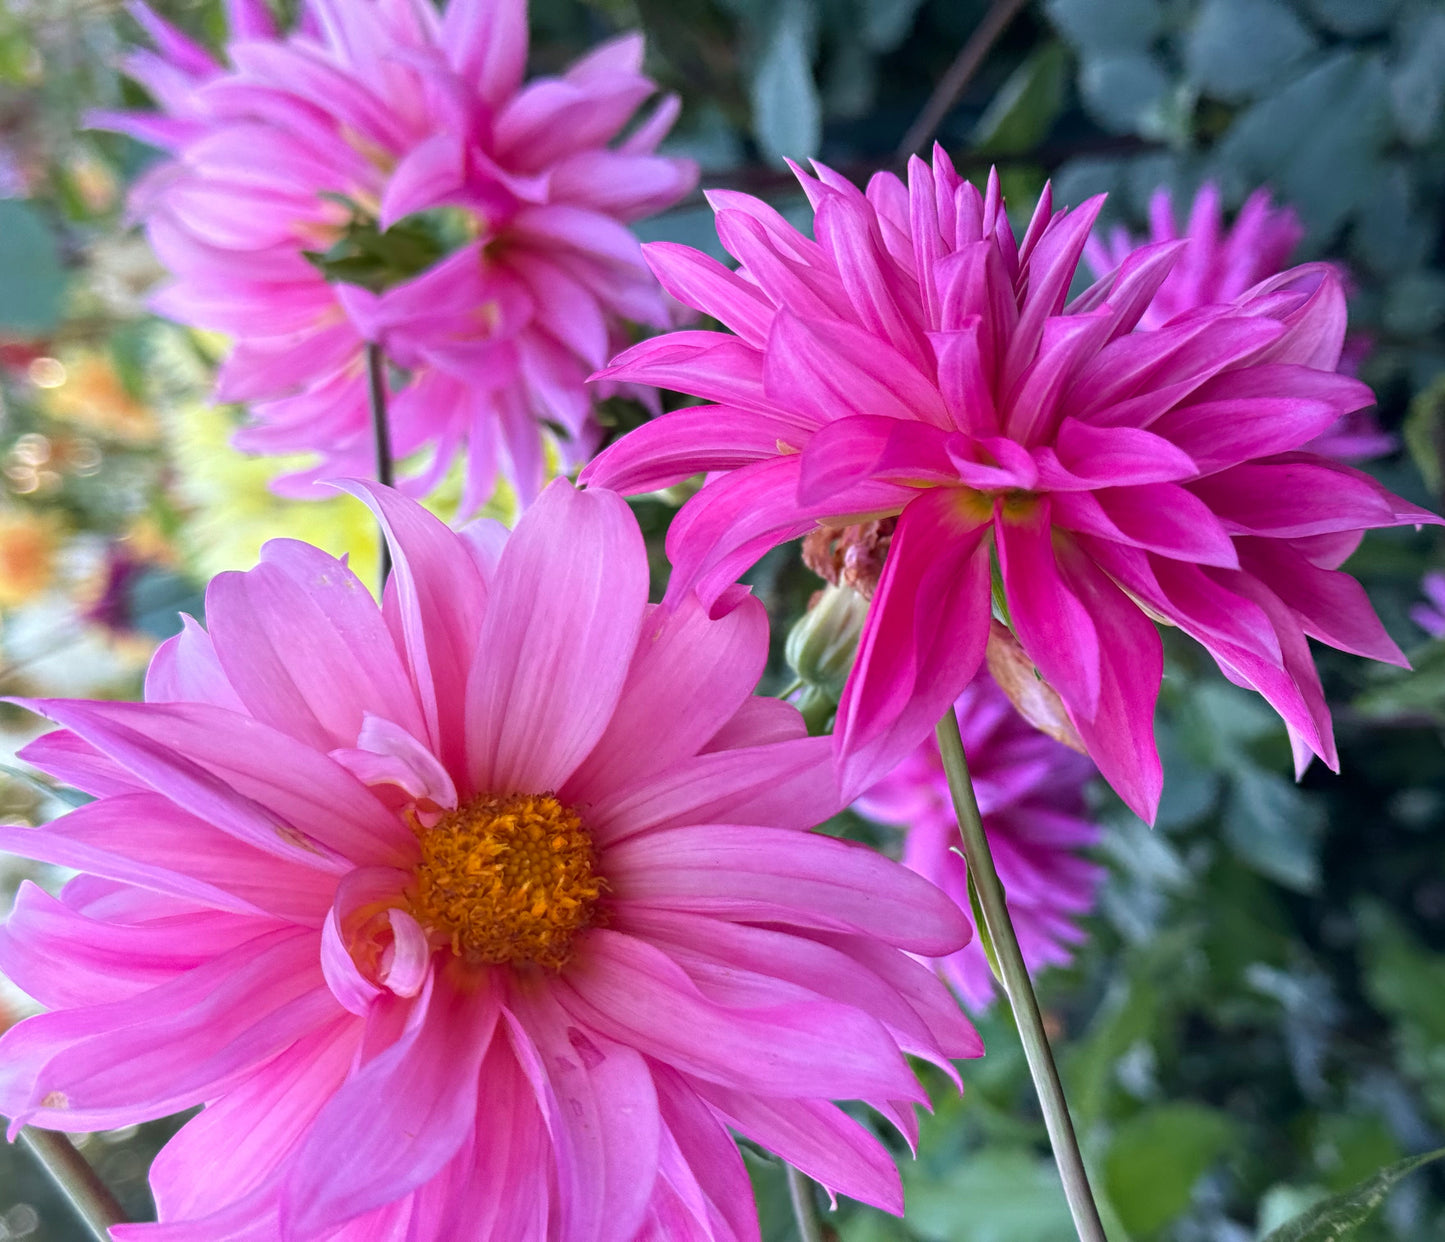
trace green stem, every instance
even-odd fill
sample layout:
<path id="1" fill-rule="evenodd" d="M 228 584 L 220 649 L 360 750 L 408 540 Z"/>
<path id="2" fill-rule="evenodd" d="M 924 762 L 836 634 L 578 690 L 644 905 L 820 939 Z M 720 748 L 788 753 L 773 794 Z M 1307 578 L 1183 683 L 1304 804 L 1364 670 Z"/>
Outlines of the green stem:
<path id="1" fill-rule="evenodd" d="M 786 1165 L 789 1192 L 798 1231 L 801 1242 L 823 1242 L 823 1232 L 817 1209 L 811 1180 L 792 1165 Z"/>
<path id="2" fill-rule="evenodd" d="M 25 1126 L 21 1132 L 21 1137 L 69 1201 L 77 1214 L 101 1242 L 110 1242 L 109 1226 L 126 1222 L 121 1206 L 84 1157 L 64 1134 Z"/>
<path id="3" fill-rule="evenodd" d="M 951 705 L 935 730 L 960 830 L 967 864 L 972 876 L 1003 978 L 1004 987 L 1016 1022 L 1076 1230 L 1082 1242 L 1108 1242 L 1094 1201 L 1061 1084 L 1021 949 L 1007 910 L 1005 895 L 992 859 L 968 769 L 956 714 Z"/>
<path id="4" fill-rule="evenodd" d="M 374 442 L 377 481 L 388 488 L 394 485 L 394 465 L 387 408 L 387 387 L 384 357 L 380 345 L 368 341 L 365 348 L 369 403 Z M 379 559 L 381 588 L 385 587 L 391 568 L 389 547 L 383 530 L 379 536 Z"/>

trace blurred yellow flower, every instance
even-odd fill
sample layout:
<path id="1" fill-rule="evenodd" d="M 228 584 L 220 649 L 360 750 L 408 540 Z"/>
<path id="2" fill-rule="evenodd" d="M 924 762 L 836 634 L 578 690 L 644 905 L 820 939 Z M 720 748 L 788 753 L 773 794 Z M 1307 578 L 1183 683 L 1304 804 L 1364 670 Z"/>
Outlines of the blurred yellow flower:
<path id="1" fill-rule="evenodd" d="M 250 568 L 257 563 L 262 545 L 269 539 L 283 537 L 305 540 L 337 556 L 349 553 L 351 567 L 366 584 L 373 585 L 378 577 L 378 532 L 370 512 L 355 499 L 339 493 L 334 500 L 292 500 L 275 495 L 268 486 L 273 478 L 308 465 L 305 457 L 251 457 L 238 452 L 228 443 L 237 423 L 233 411 L 199 402 L 177 408 L 168 421 L 168 438 L 177 473 L 176 492 L 188 515 L 177 535 L 182 552 L 200 578 L 207 579 L 225 570 Z M 459 498 L 461 477 L 458 467 L 425 503 L 444 520 L 452 519 Z M 515 501 L 509 490 L 502 490 L 487 507 L 484 515 L 510 522 L 514 516 Z"/>

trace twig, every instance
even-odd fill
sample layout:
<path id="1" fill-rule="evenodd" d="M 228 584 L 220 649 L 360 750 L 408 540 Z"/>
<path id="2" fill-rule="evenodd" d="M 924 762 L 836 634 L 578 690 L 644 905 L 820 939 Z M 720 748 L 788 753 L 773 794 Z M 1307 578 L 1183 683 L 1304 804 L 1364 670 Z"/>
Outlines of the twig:
<path id="1" fill-rule="evenodd" d="M 110 1242 L 109 1226 L 126 1222 L 126 1217 L 121 1206 L 85 1158 L 64 1134 L 27 1126 L 21 1130 L 21 1137 L 71 1204 L 77 1214 L 100 1242 Z"/>
<path id="2" fill-rule="evenodd" d="M 955 710 L 951 706 L 937 726 L 936 735 L 961 833 L 966 860 L 1001 971 L 1006 995 L 1013 1011 L 1075 1227 L 1081 1242 L 1107 1242 L 1094 1200 L 1036 998 L 1007 909 L 1005 895 L 993 863 L 967 764 Z"/>
<path id="3" fill-rule="evenodd" d="M 926 144 L 979 69 L 993 45 L 1025 5 L 1026 0 L 995 0 L 948 69 L 938 82 L 929 98 L 900 143 L 895 153 L 896 162 L 902 163 Z"/>

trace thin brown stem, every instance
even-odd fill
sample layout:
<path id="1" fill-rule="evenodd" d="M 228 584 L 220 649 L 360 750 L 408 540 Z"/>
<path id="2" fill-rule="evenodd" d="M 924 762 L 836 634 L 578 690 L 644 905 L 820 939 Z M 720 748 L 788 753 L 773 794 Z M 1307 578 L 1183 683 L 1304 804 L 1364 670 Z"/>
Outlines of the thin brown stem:
<path id="1" fill-rule="evenodd" d="M 944 118 L 960 97 L 983 63 L 991 48 L 1026 4 L 1027 0 L 995 0 L 938 83 L 896 150 L 895 157 L 899 163 L 905 162 L 931 139 Z"/>
<path id="2" fill-rule="evenodd" d="M 100 1242 L 109 1242 L 109 1226 L 126 1222 L 126 1218 L 118 1201 L 101 1180 L 84 1156 L 64 1134 L 27 1126 L 21 1130 L 21 1137 L 55 1183 L 65 1195 L 77 1214 Z"/>

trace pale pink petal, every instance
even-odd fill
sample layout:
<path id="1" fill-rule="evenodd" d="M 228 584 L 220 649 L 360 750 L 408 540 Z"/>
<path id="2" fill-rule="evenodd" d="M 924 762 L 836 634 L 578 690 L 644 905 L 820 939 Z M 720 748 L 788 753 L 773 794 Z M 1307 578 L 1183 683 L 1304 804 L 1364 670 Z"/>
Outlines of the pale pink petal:
<path id="1" fill-rule="evenodd" d="M 442 1168 L 471 1133 L 478 1111 L 478 1075 L 499 1015 L 497 993 L 482 980 L 475 989 L 459 989 L 436 977 L 416 998 L 398 1039 L 359 1068 L 326 1102 L 289 1167 L 281 1198 L 282 1235 L 307 1236 L 335 1226 L 414 1191 Z"/>
<path id="2" fill-rule="evenodd" d="M 624 500 L 612 493 L 594 490 L 579 492 L 560 479 L 524 514 L 503 553 L 491 589 L 498 603 L 486 615 L 467 689 L 468 773 L 472 790 L 505 792 L 556 789 L 575 771 L 601 737 L 617 705 L 640 629 L 648 586 L 641 534 Z"/>

